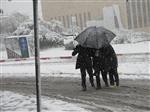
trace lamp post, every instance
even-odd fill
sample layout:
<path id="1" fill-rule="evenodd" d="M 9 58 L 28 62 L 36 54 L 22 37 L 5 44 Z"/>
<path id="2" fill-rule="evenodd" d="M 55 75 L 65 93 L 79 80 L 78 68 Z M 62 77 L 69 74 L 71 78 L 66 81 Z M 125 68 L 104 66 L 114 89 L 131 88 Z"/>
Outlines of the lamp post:
<path id="1" fill-rule="evenodd" d="M 35 66 L 36 80 L 36 93 L 37 107 L 37 112 L 41 112 L 41 85 L 40 70 L 40 63 L 39 56 L 40 58 L 39 53 L 39 49 L 40 49 L 39 45 L 38 30 L 38 0 L 33 0 L 33 13 L 34 27 L 34 37 L 35 51 Z"/>
<path id="2" fill-rule="evenodd" d="M 38 30 L 38 0 L 33 0 L 33 14 L 34 28 L 34 38 L 35 52 L 35 67 L 36 81 L 36 93 L 37 107 L 37 112 L 41 112 L 41 85 L 40 70 L 40 62 L 39 49 L 40 49 L 39 45 Z M 10 2 L 13 0 L 7 0 Z"/>

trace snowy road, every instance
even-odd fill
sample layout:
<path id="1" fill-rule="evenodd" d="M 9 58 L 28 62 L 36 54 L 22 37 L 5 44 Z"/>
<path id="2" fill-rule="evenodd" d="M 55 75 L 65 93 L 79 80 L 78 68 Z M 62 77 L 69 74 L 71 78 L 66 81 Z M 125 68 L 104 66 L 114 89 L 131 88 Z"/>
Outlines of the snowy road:
<path id="1" fill-rule="evenodd" d="M 150 89 L 150 77 L 148 73 L 148 67 L 149 63 L 145 61 L 143 62 L 133 62 L 135 63 L 127 62 L 123 62 L 119 64 L 119 72 L 123 74 L 119 73 L 121 80 L 121 86 L 118 88 L 107 88 L 103 87 L 103 89 L 98 91 L 88 85 L 88 91 L 84 92 L 80 91 L 81 88 L 80 83 L 80 75 L 79 71 L 74 69 L 75 65 L 75 61 L 71 60 L 72 61 L 64 60 L 57 60 L 47 61 L 47 60 L 41 63 L 42 88 L 42 95 L 51 98 L 56 98 L 56 99 L 75 104 L 79 104 L 81 108 L 83 108 L 92 112 L 150 112 L 150 95 L 149 97 Z M 11 63 L 6 63 L 1 66 L 0 80 L 0 91 L 10 91 L 15 92 L 29 96 L 35 94 L 34 62 L 19 62 L 15 63 Z M 47 106 L 50 104 L 46 104 Z M 88 83 L 88 78 L 87 81 Z M 7 112 L 9 111 L 4 111 Z"/>
<path id="2" fill-rule="evenodd" d="M 150 90 L 150 85 L 149 80 L 144 79 L 142 80 L 137 79 L 133 80 L 129 79 L 121 79 L 121 86 L 118 88 L 107 88 L 103 87 L 103 89 L 99 90 L 95 90 L 95 89 L 88 86 L 88 90 L 85 92 L 80 91 L 80 78 L 73 78 L 53 77 L 43 77 L 42 80 L 42 94 L 43 96 L 47 96 L 51 98 L 55 98 L 72 103 L 78 103 L 86 105 L 90 105 L 88 106 L 83 106 L 85 109 L 90 110 L 93 112 L 149 112 L 150 110 L 150 98 L 149 94 Z M 19 93 L 21 93 L 29 95 L 35 94 L 35 78 L 33 77 L 30 77 L 26 78 L 2 78 L 0 83 L 1 87 L 1 91 L 11 91 Z"/>
<path id="3" fill-rule="evenodd" d="M 45 60 L 41 60 L 41 66 L 42 88 L 42 95 L 51 98 L 56 98 L 56 99 L 71 103 L 80 104 L 80 107 L 93 112 L 150 112 L 150 82 L 150 54 L 145 54 L 141 54 L 141 52 L 136 52 L 138 55 L 135 54 L 131 56 L 129 51 L 123 55 L 118 56 L 119 63 L 118 70 L 121 81 L 119 82 L 121 83 L 119 88 L 108 88 L 102 87 L 104 88 L 98 91 L 88 85 L 88 91 L 84 92 L 80 91 L 81 87 L 80 82 L 81 82 L 80 78 L 80 74 L 79 70 L 75 70 L 75 58 L 71 59 L 59 59 Z M 22 94 L 29 96 L 35 94 L 35 73 L 34 60 L 29 60 L 25 61 L 8 62 L 0 63 L 0 91 L 10 91 Z M 43 56 L 50 56 L 47 54 L 52 53 L 59 54 L 63 54 L 67 57 L 70 52 L 66 53 L 66 50 L 64 53 L 60 52 L 56 53 L 57 49 L 56 51 L 51 52 L 47 51 L 47 53 L 43 52 Z M 134 47 L 131 53 L 135 53 L 133 51 L 136 51 Z M 130 45 L 129 48 L 132 48 Z M 120 53 L 122 52 L 117 52 Z"/>

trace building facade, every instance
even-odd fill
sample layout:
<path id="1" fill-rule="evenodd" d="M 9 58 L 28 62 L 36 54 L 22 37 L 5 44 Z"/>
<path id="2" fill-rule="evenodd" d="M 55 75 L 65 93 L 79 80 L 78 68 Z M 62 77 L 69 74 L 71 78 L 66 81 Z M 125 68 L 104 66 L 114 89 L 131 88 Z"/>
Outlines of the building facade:
<path id="1" fill-rule="evenodd" d="M 141 29 L 145 30 L 144 29 L 150 32 L 150 0 L 128 0 L 128 2 L 126 2 L 127 13 L 128 25 L 127 24 L 128 28 L 129 29 Z"/>
<path id="2" fill-rule="evenodd" d="M 109 11 L 107 11 L 108 8 L 109 10 L 111 6 L 114 10 L 113 12 L 118 13 L 117 18 L 118 20 L 119 18 L 123 28 L 136 30 L 137 31 L 143 31 L 150 32 L 150 0 L 54 0 L 41 0 L 41 4 L 42 8 L 43 19 L 47 21 L 53 20 L 53 19 L 61 21 L 65 27 L 71 27 L 72 23 L 72 17 L 74 17 L 76 22 L 74 23 L 82 29 L 85 29 L 83 28 L 87 27 L 87 23 L 88 21 L 97 20 L 97 21 L 101 20 L 101 21 L 105 19 L 105 16 L 104 9 L 106 9 L 106 11 L 109 15 Z M 116 27 L 118 26 L 116 20 L 115 15 L 109 18 L 108 17 L 108 22 L 112 20 L 113 19 L 115 20 L 114 23 Z M 114 8 L 114 5 L 118 7 L 118 9 Z"/>

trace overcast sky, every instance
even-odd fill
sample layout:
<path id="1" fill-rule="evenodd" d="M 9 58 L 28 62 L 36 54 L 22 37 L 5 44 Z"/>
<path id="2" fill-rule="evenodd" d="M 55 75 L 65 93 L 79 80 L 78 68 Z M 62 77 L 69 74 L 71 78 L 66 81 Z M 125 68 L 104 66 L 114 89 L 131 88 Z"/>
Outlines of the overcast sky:
<path id="1" fill-rule="evenodd" d="M 33 14 L 33 6 L 32 2 L 33 4 L 32 0 L 14 0 L 10 1 L 6 0 L 0 0 L 0 8 L 2 8 L 4 12 L 4 15 L 8 15 L 15 12 L 20 12 L 27 15 L 32 16 Z M 39 12 L 40 12 L 39 16 L 41 16 L 41 8 L 39 3 Z"/>

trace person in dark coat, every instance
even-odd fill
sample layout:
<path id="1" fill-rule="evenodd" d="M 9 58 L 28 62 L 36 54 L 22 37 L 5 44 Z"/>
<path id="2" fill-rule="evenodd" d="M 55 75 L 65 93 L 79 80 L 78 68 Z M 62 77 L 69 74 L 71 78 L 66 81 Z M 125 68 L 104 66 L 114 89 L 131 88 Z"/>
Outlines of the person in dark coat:
<path id="1" fill-rule="evenodd" d="M 94 50 L 93 48 L 93 54 L 92 52 L 93 56 L 92 54 L 93 60 L 93 64 L 94 74 L 92 75 L 96 76 L 96 78 L 97 88 L 95 89 L 101 89 L 100 74 L 101 73 L 104 83 L 105 81 L 105 86 L 108 87 L 109 85 L 108 84 L 107 73 L 108 72 L 104 71 L 104 57 L 100 52 L 100 50 L 95 50 L 97 49 Z"/>
<path id="2" fill-rule="evenodd" d="M 81 84 L 83 89 L 81 90 L 86 91 L 87 87 L 86 89 L 86 71 L 87 71 L 89 75 L 89 79 L 92 87 L 95 87 L 93 77 L 92 62 L 92 61 L 87 48 L 82 47 L 81 45 L 77 45 L 75 49 L 73 50 L 72 55 L 72 56 L 76 56 L 74 55 L 78 54 L 76 64 L 76 69 L 80 69 L 81 74 L 82 84 Z"/>
<path id="3" fill-rule="evenodd" d="M 109 73 L 110 85 L 114 85 L 114 82 L 116 82 L 116 86 L 119 86 L 119 78 L 117 70 L 118 64 L 117 57 L 115 52 L 112 46 L 109 44 L 110 45 L 103 46 L 103 47 L 99 49 L 99 54 L 98 52 L 99 56 L 98 57 L 94 57 L 93 60 L 93 66 L 95 66 L 95 74 L 99 74 L 99 71 L 102 71 L 102 76 L 106 86 L 107 84 L 108 86 L 107 77 L 107 73 Z M 95 59 L 95 63 L 94 61 Z"/>
<path id="4" fill-rule="evenodd" d="M 105 60 L 104 64 L 105 66 L 104 70 L 109 73 L 110 83 L 112 85 L 114 85 L 114 81 L 116 84 L 116 86 L 119 86 L 119 78 L 117 70 L 118 66 L 118 62 L 116 54 L 112 46 L 110 44 L 108 45 L 103 47 L 102 50 L 102 52 L 105 54 L 103 54 L 105 59 L 103 60 Z"/>

